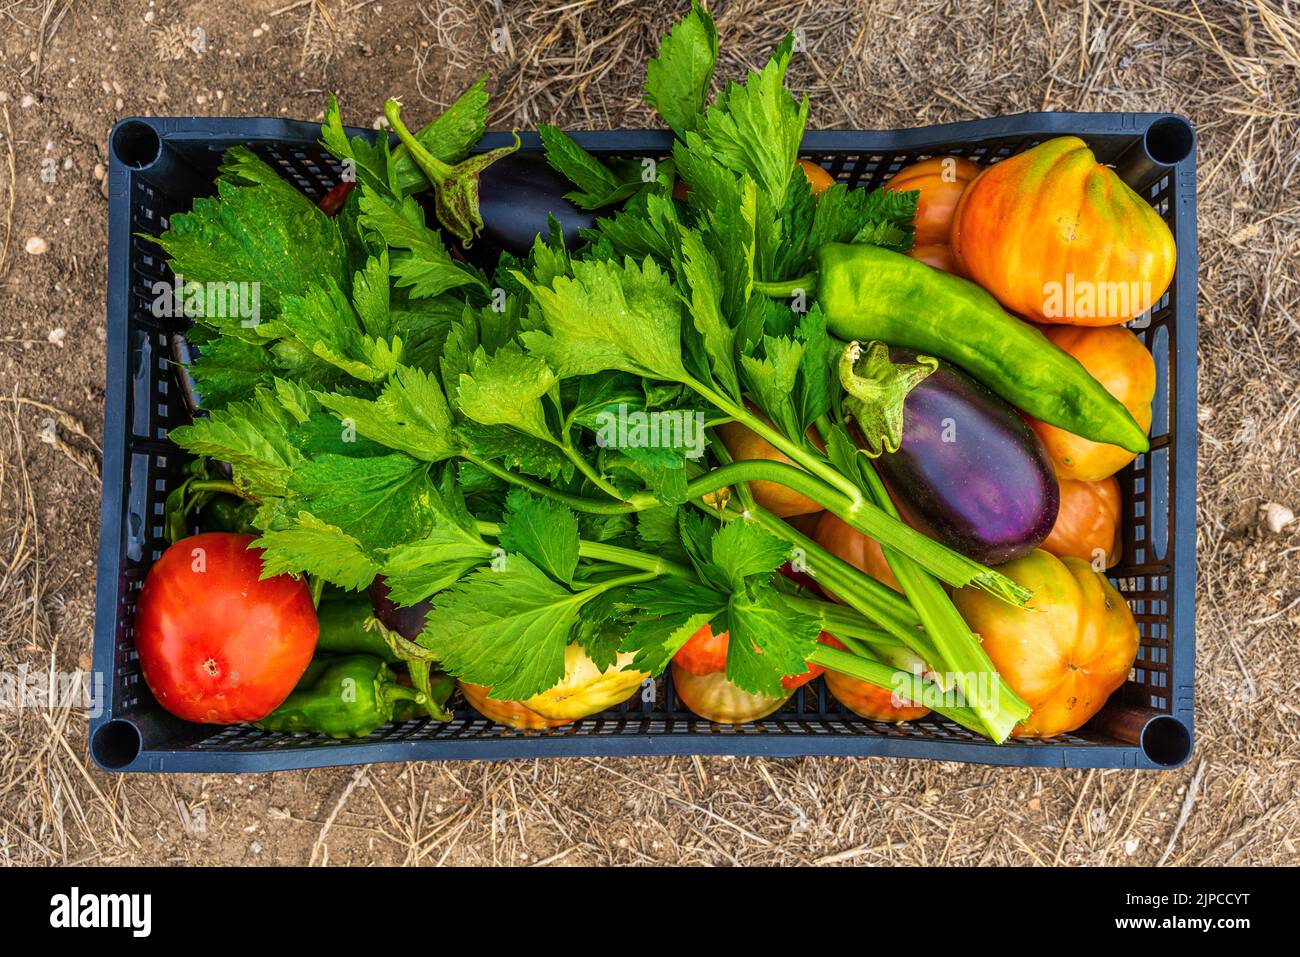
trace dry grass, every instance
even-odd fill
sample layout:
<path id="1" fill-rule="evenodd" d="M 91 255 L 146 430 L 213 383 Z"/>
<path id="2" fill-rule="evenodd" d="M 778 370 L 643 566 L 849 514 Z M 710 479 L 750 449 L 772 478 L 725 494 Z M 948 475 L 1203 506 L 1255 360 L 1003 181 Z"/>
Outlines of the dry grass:
<path id="1" fill-rule="evenodd" d="M 992 4 L 742 0 L 715 4 L 727 75 L 758 63 L 791 25 L 800 28 L 804 53 L 793 63 L 793 86 L 810 94 L 814 126 L 887 128 L 1041 109 L 1178 111 L 1191 117 L 1199 136 L 1201 446 L 1197 522 L 1199 557 L 1197 753 L 1186 768 L 1170 774 L 999 769 L 894 761 L 657 759 L 398 766 L 240 777 L 116 777 L 84 771 L 84 722 L 75 712 L 0 713 L 0 852 L 10 861 L 417 863 L 625 863 L 1266 864 L 1299 862 L 1300 708 L 1296 705 L 1300 582 L 1297 524 L 1274 536 L 1257 524 L 1258 505 L 1275 500 L 1300 511 L 1300 114 L 1300 25 L 1294 5 L 1280 0 L 1080 3 L 1000 0 Z M 300 73 L 273 107 L 312 116 L 327 86 L 364 112 L 391 91 L 443 105 L 480 71 L 490 73 L 497 125 L 526 127 L 544 119 L 575 128 L 646 125 L 651 119 L 639 96 L 643 62 L 683 2 L 548 0 L 438 0 L 378 14 L 356 0 L 311 0 L 273 17 L 278 45 L 257 53 L 260 72 L 229 79 L 229 96 L 263 97 L 272 65 Z M 85 604 L 88 580 L 63 588 L 44 570 L 59 563 L 36 538 L 47 517 L 33 503 L 51 474 L 69 475 L 84 497 L 96 494 L 76 462 L 45 446 L 0 403 L 0 441 L 6 442 L 0 496 L 0 548 L 26 541 L 0 560 L 3 664 L 56 660 L 62 610 Z M 82 10 L 72 9 L 59 39 L 89 57 L 96 41 Z M 284 3 L 251 11 L 240 37 L 208 29 L 215 45 L 233 46 Z M 343 37 L 318 41 L 332 18 Z M 141 31 L 132 41 L 146 57 L 152 44 Z M 23 393 L 48 396 L 32 378 Z"/>

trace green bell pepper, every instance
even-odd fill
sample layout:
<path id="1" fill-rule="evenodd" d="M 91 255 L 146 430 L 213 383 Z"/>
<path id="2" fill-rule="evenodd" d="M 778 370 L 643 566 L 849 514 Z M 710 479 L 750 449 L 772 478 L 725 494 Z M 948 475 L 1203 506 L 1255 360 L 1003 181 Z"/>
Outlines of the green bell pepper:
<path id="1" fill-rule="evenodd" d="M 373 616 L 372 604 L 368 597 L 350 596 L 323 600 L 317 610 L 319 631 L 317 654 L 367 654 L 381 659 L 390 665 L 400 661 L 378 627 L 367 627 Z"/>
<path id="2" fill-rule="evenodd" d="M 269 715 L 254 724 L 267 731 L 314 732 L 341 739 L 362 737 L 395 720 L 395 708 L 400 701 L 423 706 L 428 701 L 425 693 L 398 683 L 395 675 L 383 661 L 371 655 L 322 656 L 313 660 L 287 699 Z"/>

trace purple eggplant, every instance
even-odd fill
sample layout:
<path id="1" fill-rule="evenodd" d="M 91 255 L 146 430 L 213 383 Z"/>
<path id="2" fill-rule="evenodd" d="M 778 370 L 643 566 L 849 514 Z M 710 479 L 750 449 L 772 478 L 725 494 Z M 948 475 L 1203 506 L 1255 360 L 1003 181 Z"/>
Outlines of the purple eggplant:
<path id="1" fill-rule="evenodd" d="M 415 641 L 424 628 L 427 615 L 433 604 L 427 599 L 409 607 L 397 606 L 389 596 L 390 589 L 384 578 L 376 577 L 370 587 L 370 595 L 375 616 L 385 627 L 410 641 Z"/>
<path id="2" fill-rule="evenodd" d="M 875 460 L 878 473 L 884 478 L 905 521 L 948 547 L 983 564 L 998 565 L 1029 553 L 1048 536 L 1056 520 L 1059 504 L 1059 489 L 1050 460 L 1033 432 L 1015 409 L 956 367 L 938 359 L 937 368 L 909 391 L 904 402 L 901 441 L 896 452 L 886 451 Z M 917 353 L 892 347 L 888 357 L 895 363 L 917 362 Z"/>
<path id="3" fill-rule="evenodd" d="M 498 159 L 479 174 L 480 212 L 484 226 L 480 235 L 465 254 L 474 263 L 486 269 L 493 269 L 501 252 L 506 251 L 521 257 L 528 255 L 538 234 L 548 234 L 548 215 L 554 216 L 562 227 L 566 247 L 573 250 L 579 243 L 579 230 L 595 226 L 596 213 L 579 208 L 564 197 L 575 190 L 574 185 L 551 167 L 541 153 L 519 151 Z"/>

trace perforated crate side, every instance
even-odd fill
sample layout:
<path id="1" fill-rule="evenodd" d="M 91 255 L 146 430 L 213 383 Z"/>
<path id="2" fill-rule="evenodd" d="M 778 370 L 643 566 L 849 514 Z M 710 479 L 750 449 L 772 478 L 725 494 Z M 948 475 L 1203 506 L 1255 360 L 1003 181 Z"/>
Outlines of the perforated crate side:
<path id="1" fill-rule="evenodd" d="M 101 766 L 125 770 L 246 771 L 414 759 L 637 754 L 833 754 L 917 757 L 1024 766 L 1157 767 L 1140 726 L 1136 739 L 1123 741 L 1092 726 L 1048 741 L 1021 741 L 998 747 L 941 718 L 895 726 L 862 720 L 839 705 L 819 680 L 799 690 L 782 710 L 760 722 L 727 728 L 699 720 L 676 701 L 669 676 L 659 679 L 623 705 L 560 730 L 528 733 L 493 725 L 463 705 L 448 724 L 420 721 L 387 727 L 356 743 L 258 730 L 250 727 L 212 728 L 180 722 L 159 710 L 139 677 L 130 628 L 136 595 L 148 567 L 164 548 L 161 503 L 180 478 L 185 456 L 165 439 L 168 429 L 187 420 L 168 353 L 171 320 L 151 315 L 152 284 L 170 278 L 157 248 L 134 233 L 161 233 L 173 213 L 189 208 L 195 196 L 210 192 L 222 152 L 234 144 L 248 145 L 308 196 L 317 200 L 339 179 L 340 165 L 317 145 L 317 126 L 284 120 L 147 119 L 124 121 L 114 131 L 110 154 L 109 329 L 102 523 L 94 667 L 109 677 L 104 713 L 92 720 L 92 755 Z M 808 133 L 802 153 L 851 186 L 878 187 L 906 164 L 934 155 L 960 155 L 986 166 L 1064 132 L 1083 136 L 1102 161 L 1119 165 L 1173 228 L 1180 247 L 1176 282 L 1138 333 L 1156 358 L 1158 377 L 1151 450 L 1119 474 L 1124 504 L 1124 560 L 1111 574 L 1133 609 L 1143 641 L 1131 680 L 1112 701 L 1141 716 L 1148 709 L 1161 736 L 1192 734 L 1195 434 L 1195 161 L 1192 155 L 1165 169 L 1144 161 L 1144 134 L 1179 118 L 1136 114 L 1027 114 L 1015 117 L 893 132 L 833 131 Z M 575 134 L 580 143 L 599 155 L 664 157 L 670 152 L 670 136 L 658 130 Z M 158 157 L 133 167 L 127 161 L 147 157 L 150 133 L 159 141 Z M 478 148 L 487 150 L 510 140 L 506 134 L 489 134 Z M 525 134 L 524 149 L 539 149 L 536 136 Z"/>

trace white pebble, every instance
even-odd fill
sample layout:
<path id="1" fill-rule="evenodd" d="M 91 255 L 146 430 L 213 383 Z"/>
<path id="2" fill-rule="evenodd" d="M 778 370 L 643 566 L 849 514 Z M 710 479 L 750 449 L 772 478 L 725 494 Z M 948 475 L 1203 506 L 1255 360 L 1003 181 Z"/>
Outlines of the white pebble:
<path id="1" fill-rule="evenodd" d="M 22 97 L 20 101 L 20 107 L 24 109 L 32 107 L 35 103 L 35 99 L 32 95 L 28 94 Z"/>
<path id="2" fill-rule="evenodd" d="M 1261 517 L 1266 527 L 1274 534 L 1279 534 L 1285 528 L 1295 521 L 1294 511 L 1278 503 L 1270 502 L 1261 507 Z"/>
<path id="3" fill-rule="evenodd" d="M 31 255 L 43 255 L 49 250 L 49 244 L 44 238 L 37 236 L 32 236 L 27 239 L 25 243 L 25 251 Z"/>
<path id="4" fill-rule="evenodd" d="M 49 331 L 47 338 L 50 343 L 62 348 L 66 334 L 66 330 L 60 326 Z"/>

